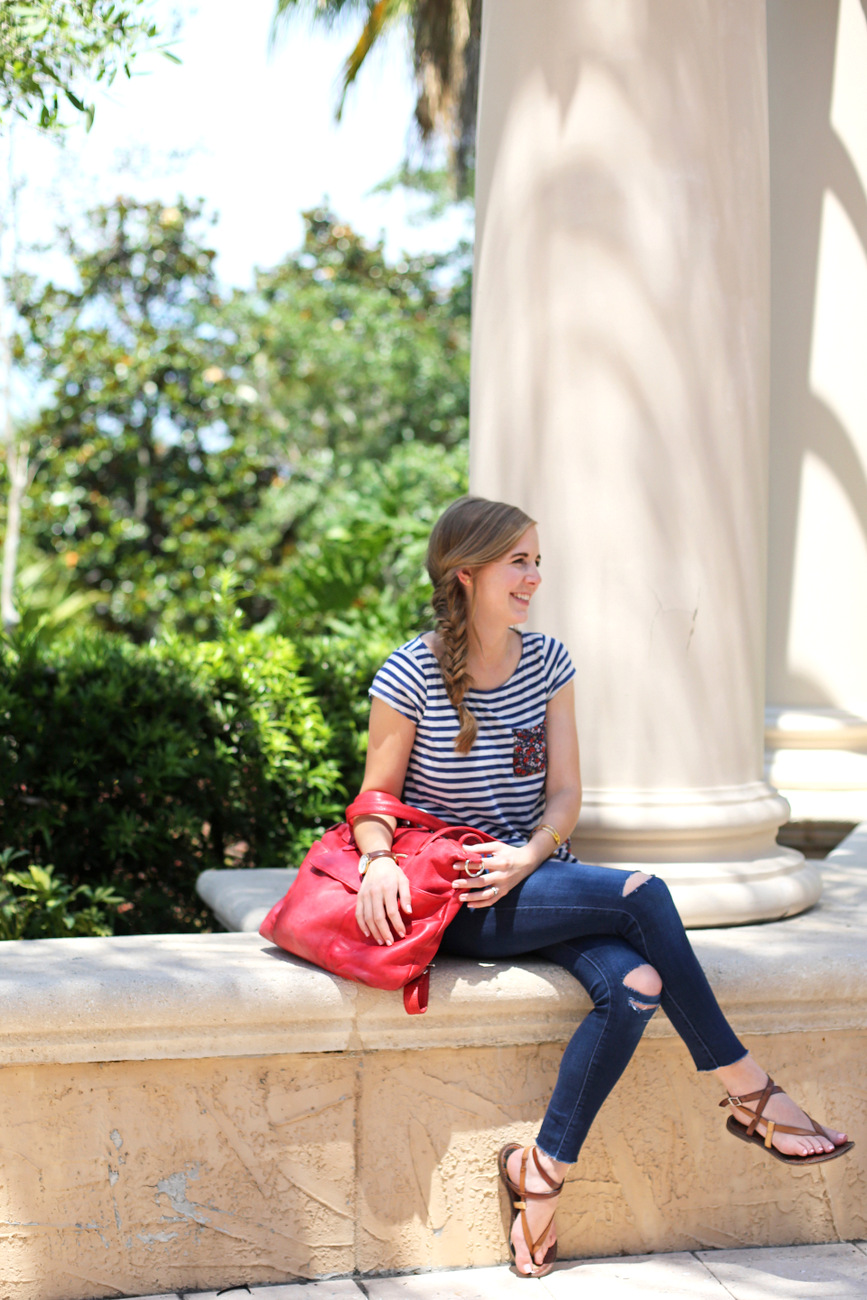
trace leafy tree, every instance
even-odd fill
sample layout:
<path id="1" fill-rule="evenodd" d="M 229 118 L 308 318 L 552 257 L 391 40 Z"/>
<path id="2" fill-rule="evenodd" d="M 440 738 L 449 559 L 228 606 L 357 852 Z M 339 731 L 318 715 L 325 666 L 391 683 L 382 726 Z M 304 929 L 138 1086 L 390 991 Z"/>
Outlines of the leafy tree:
<path id="1" fill-rule="evenodd" d="M 469 270 L 466 257 L 390 260 L 323 209 L 305 214 L 305 245 L 276 268 L 259 274 L 254 291 L 220 299 L 212 275 L 213 255 L 196 232 L 202 216 L 196 207 L 120 202 L 96 211 L 88 240 L 68 240 L 81 282 L 74 292 L 48 285 L 33 289 L 23 310 L 26 328 L 18 354 L 47 392 L 46 407 L 28 434 L 41 463 L 30 491 L 35 538 L 42 550 L 61 555 L 79 588 L 100 593 L 97 612 L 108 626 L 148 637 L 159 624 L 211 635 L 220 569 L 229 564 L 240 574 L 250 618 L 260 620 L 270 608 L 279 570 L 291 563 L 299 537 L 320 512 L 320 497 L 333 480 L 350 481 L 358 468 L 383 462 L 395 448 L 422 442 L 460 447 L 468 434 Z"/>
<path id="2" fill-rule="evenodd" d="M 367 691 L 375 672 L 394 648 L 433 622 L 429 606 L 430 586 L 424 564 L 428 537 L 435 519 L 449 502 L 467 491 L 467 444 L 453 449 L 414 443 L 395 448 L 385 462 L 369 461 L 334 476 L 320 498 L 316 512 L 301 527 L 297 549 L 278 574 L 273 593 L 275 605 L 265 624 L 294 638 L 301 654 L 301 668 L 333 730 L 330 753 L 338 765 L 344 791 L 357 791 L 363 774 L 369 706 Z"/>
<path id="3" fill-rule="evenodd" d="M 77 626 L 87 625 L 90 621 L 89 614 L 99 597 L 96 592 L 76 590 L 69 569 L 60 558 L 38 553 L 34 559 L 29 546 L 25 551 L 18 581 L 19 618 L 7 633 L 20 647 L 37 640 L 44 644 Z"/>
<path id="4" fill-rule="evenodd" d="M 418 205 L 414 211 L 407 214 L 408 225 L 421 226 L 429 222 L 438 220 L 461 204 L 466 216 L 472 217 L 472 193 L 473 177 L 467 178 L 468 192 L 456 195 L 453 167 L 431 163 L 412 163 L 406 159 L 391 174 L 372 188 L 371 194 L 391 194 L 399 190 L 412 195 L 418 200 Z"/>
<path id="5" fill-rule="evenodd" d="M 255 294 L 235 302 L 247 319 L 238 325 L 238 339 L 246 336 L 257 349 L 250 362 L 273 413 L 275 433 L 283 429 L 285 468 L 268 490 L 250 527 L 251 534 L 267 539 L 275 565 L 291 559 L 299 537 L 320 531 L 332 485 L 349 482 L 369 466 L 381 466 L 396 448 L 422 443 L 457 449 L 465 445 L 468 433 L 470 266 L 465 247 L 450 257 L 421 256 L 388 263 L 381 246 L 368 244 L 326 210 L 305 212 L 306 235 L 301 251 L 273 270 L 259 274 Z"/>
<path id="6" fill-rule="evenodd" d="M 272 592 L 274 607 L 263 626 L 304 640 L 311 635 L 377 636 L 387 653 L 397 642 L 430 622 L 430 585 L 425 568 L 427 542 L 433 523 L 448 503 L 467 491 L 467 445 L 453 449 L 414 443 L 396 447 L 386 459 L 339 466 L 319 495 L 315 512 L 300 526 L 295 551 L 275 576 Z M 284 490 L 288 496 L 294 491 L 291 481 Z"/>
<path id="7" fill-rule="evenodd" d="M 83 100 L 83 85 L 99 81 L 112 82 L 120 66 L 129 77 L 132 59 L 158 37 L 157 26 L 142 16 L 141 7 L 147 0 L 130 0 L 125 4 L 112 0 L 5 0 L 0 10 L 0 129 L 16 117 L 46 130 L 63 126 L 61 112 L 63 99 L 85 118 L 89 130 L 95 108 Z M 0 430 L 7 487 L 5 528 L 0 577 L 0 617 L 6 631 L 15 626 L 19 618 L 14 601 L 23 498 L 34 471 L 29 442 L 14 423 L 11 412 L 11 326 L 5 284 L 0 268 L 0 394 L 3 406 Z M 17 185 L 13 184 L 0 209 L 0 255 L 3 251 L 5 229 L 17 199 Z M 177 63 L 178 59 L 163 46 L 161 51 Z"/>
<path id="8" fill-rule="evenodd" d="M 60 126 L 64 100 L 91 125 L 95 109 L 85 101 L 86 86 L 99 80 L 110 84 L 120 69 L 129 77 L 131 61 L 159 38 L 158 28 L 141 12 L 147 0 L 28 0 L 18 3 L 5 0 L 0 10 L 0 126 L 13 115 L 46 129 Z M 177 62 L 177 58 L 161 46 L 163 54 Z"/>
<path id="9" fill-rule="evenodd" d="M 379 457 L 398 442 L 418 440 L 456 445 L 467 437 L 468 421 L 469 333 L 469 268 L 464 248 L 454 258 L 427 256 L 402 258 L 390 265 L 380 245 L 371 246 L 325 209 L 305 212 L 304 247 L 273 270 L 259 273 L 254 295 L 238 297 L 237 338 L 241 353 L 258 347 L 251 360 L 263 393 L 287 435 L 291 470 L 309 453 L 324 450 L 343 460 Z"/>
<path id="10" fill-rule="evenodd" d="M 61 555 L 82 586 L 101 593 L 100 613 L 109 625 L 148 634 L 166 607 L 183 606 L 189 627 L 208 628 L 214 592 L 205 579 L 229 558 L 235 531 L 248 519 L 275 467 L 248 434 L 248 410 L 257 393 L 214 360 L 225 360 L 211 250 L 193 233 L 202 212 L 181 202 L 173 207 L 121 201 L 93 212 L 89 244 L 67 234 L 67 247 L 81 282 L 74 291 L 47 284 L 20 307 L 25 326 L 18 357 L 48 389 L 49 401 L 29 434 L 40 464 L 31 491 L 38 542 Z"/>
<path id="11" fill-rule="evenodd" d="M 348 91 L 372 49 L 396 25 L 407 21 L 411 36 L 412 64 L 417 94 L 414 119 L 422 141 L 429 141 L 436 133 L 445 138 L 450 147 L 452 166 L 458 196 L 470 192 L 474 159 L 482 0 L 276 0 L 271 41 L 277 40 L 286 30 L 288 19 L 302 12 L 317 22 L 332 26 L 343 17 L 359 17 L 362 28 L 343 66 L 337 116 L 341 116 Z"/>
<path id="12" fill-rule="evenodd" d="M 4 504 L 5 524 L 0 562 L 0 623 L 5 631 L 14 626 L 19 618 L 14 599 L 21 531 L 22 502 L 33 473 L 28 441 L 22 435 L 12 415 L 12 350 L 10 316 L 5 279 L 0 272 L 0 401 L 2 405 L 0 416 L 0 450 L 7 491 Z M 5 222 L 3 209 L 0 205 L 0 252 L 2 252 Z M 15 202 L 14 191 L 10 201 Z"/>

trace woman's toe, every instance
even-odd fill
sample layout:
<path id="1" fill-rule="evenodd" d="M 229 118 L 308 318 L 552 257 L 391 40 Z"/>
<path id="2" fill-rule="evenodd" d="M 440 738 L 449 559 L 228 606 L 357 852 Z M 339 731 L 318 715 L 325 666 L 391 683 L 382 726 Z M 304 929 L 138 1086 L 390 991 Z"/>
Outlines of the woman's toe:
<path id="1" fill-rule="evenodd" d="M 532 1261 L 525 1245 L 522 1232 L 519 1234 L 515 1232 L 513 1227 L 511 1239 L 514 1250 L 514 1262 L 516 1269 L 520 1272 L 524 1273 L 528 1271 L 532 1265 Z"/>
<path id="2" fill-rule="evenodd" d="M 537 1266 L 544 1264 L 548 1250 L 552 1247 L 556 1239 L 553 1230 L 548 1236 L 543 1244 L 536 1253 L 535 1259 Z"/>

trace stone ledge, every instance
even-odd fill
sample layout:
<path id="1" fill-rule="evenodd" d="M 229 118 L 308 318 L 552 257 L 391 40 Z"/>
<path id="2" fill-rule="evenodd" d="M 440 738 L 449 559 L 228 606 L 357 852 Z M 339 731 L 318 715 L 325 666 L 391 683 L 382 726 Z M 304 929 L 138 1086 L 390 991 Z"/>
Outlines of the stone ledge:
<path id="1" fill-rule="evenodd" d="M 783 708 L 770 706 L 765 709 L 765 779 L 784 795 L 791 807 L 793 821 L 859 823 L 867 814 L 867 719 L 835 708 Z"/>
<path id="2" fill-rule="evenodd" d="M 228 931 L 258 931 L 261 924 L 270 909 L 286 892 L 297 876 L 298 868 L 244 869 L 209 869 L 199 875 L 196 886 L 198 894 L 214 913 L 220 924 Z"/>
<path id="3" fill-rule="evenodd" d="M 341 1051 L 348 1046 L 355 987 L 281 954 L 277 960 L 263 960 L 264 940 L 248 933 L 22 941 L 0 944 L 0 992 L 5 1010 L 0 1033 L 0 1063 L 48 1063 L 267 1055 L 287 1051 Z M 291 1001 L 287 996 L 287 967 L 291 966 Z"/>
<path id="4" fill-rule="evenodd" d="M 549 963 L 525 959 L 520 965 L 439 958 L 432 973 L 430 1008 L 424 1017 L 406 1017 L 400 993 L 384 993 L 345 981 L 280 952 L 254 933 L 23 941 L 0 944 L 0 992 L 5 1010 L 0 1033 L 0 1064 L 283 1055 L 297 1053 L 520 1044 L 564 1041 L 590 1005 L 584 992 L 562 969 Z M 867 828 L 866 824 L 851 834 L 824 864 L 825 888 L 821 902 L 810 912 L 791 920 L 692 933 L 697 954 L 738 1032 L 768 1034 L 815 1029 L 843 1030 L 867 1025 L 867 935 L 863 922 L 867 904 Z M 663 1016 L 650 1024 L 649 1037 L 672 1037 L 674 1032 Z"/>

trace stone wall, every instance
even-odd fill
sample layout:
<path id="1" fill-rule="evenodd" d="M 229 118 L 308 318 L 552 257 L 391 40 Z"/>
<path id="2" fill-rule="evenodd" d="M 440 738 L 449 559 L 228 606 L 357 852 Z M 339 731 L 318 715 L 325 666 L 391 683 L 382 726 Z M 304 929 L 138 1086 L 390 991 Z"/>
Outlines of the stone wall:
<path id="1" fill-rule="evenodd" d="M 435 969 L 428 1015 L 406 1018 L 400 997 L 349 984 L 278 953 L 252 933 L 180 938 L 45 941 L 0 945 L 0 975 L 5 1011 L 0 1037 L 0 1114 L 0 1275 L 2 1300 L 60 1300 L 273 1282 L 291 1277 L 489 1264 L 506 1258 L 494 1159 L 501 1141 L 531 1137 L 553 1082 L 564 1040 L 587 1006 L 585 995 L 559 968 L 533 961 L 514 966 L 441 960 Z M 569 1181 L 559 1221 L 564 1256 L 834 1240 L 867 1236 L 863 1191 L 867 1160 L 863 1063 L 867 1049 L 864 917 L 867 906 L 867 828 L 861 828 L 827 863 L 824 899 L 813 912 L 786 922 L 695 934 L 695 945 L 735 1027 L 783 1083 L 816 1114 L 844 1125 L 859 1145 L 847 1159 L 796 1172 L 727 1137 L 716 1079 L 697 1074 L 664 1016 L 656 1017 L 624 1079 L 610 1099 Z"/>

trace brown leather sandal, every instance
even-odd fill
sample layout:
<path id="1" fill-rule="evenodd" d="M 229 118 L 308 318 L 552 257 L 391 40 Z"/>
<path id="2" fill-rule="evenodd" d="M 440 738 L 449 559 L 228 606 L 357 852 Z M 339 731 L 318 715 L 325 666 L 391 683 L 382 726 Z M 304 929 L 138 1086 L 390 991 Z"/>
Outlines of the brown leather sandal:
<path id="1" fill-rule="evenodd" d="M 720 1107 L 731 1105 L 746 1111 L 752 1118 L 748 1125 L 744 1125 L 733 1115 L 728 1118 L 726 1127 L 731 1134 L 741 1140 L 761 1146 L 775 1158 L 785 1163 L 796 1165 L 807 1165 L 828 1161 L 843 1155 L 852 1149 L 855 1144 L 850 1140 L 838 1146 L 831 1152 L 815 1153 L 807 1156 L 785 1155 L 772 1146 L 774 1131 L 801 1136 L 826 1136 L 822 1128 L 811 1116 L 807 1116 L 813 1126 L 813 1130 L 780 1124 L 762 1116 L 764 1109 L 771 1096 L 785 1092 L 769 1076 L 764 1089 L 739 1096 L 728 1096 L 719 1103 Z M 766 1124 L 766 1132 L 763 1138 L 756 1130 L 760 1121 Z M 759 1102 L 754 1109 L 744 1103 Z"/>
<path id="2" fill-rule="evenodd" d="M 535 1252 L 547 1237 L 554 1219 L 554 1214 L 534 1242 L 526 1215 L 526 1199 L 547 1199 L 555 1197 L 560 1193 L 563 1183 L 556 1183 L 542 1167 L 539 1161 L 536 1147 L 522 1149 L 518 1144 L 507 1144 L 500 1151 L 498 1157 L 499 1177 L 509 1196 L 511 1213 L 507 1243 L 517 1277 L 539 1278 L 550 1272 L 557 1258 L 557 1245 L 556 1240 L 546 1253 L 542 1264 L 535 1265 Z M 535 1271 L 527 1273 L 520 1272 L 517 1267 L 515 1249 L 511 1239 L 511 1228 L 520 1213 L 524 1237 Z M 530 1191 L 525 1188 L 528 1158 L 531 1151 L 538 1172 L 552 1190 L 546 1192 Z M 507 1173 L 507 1161 L 511 1154 L 518 1149 L 523 1151 L 521 1164 L 520 1183 L 516 1186 Z"/>

